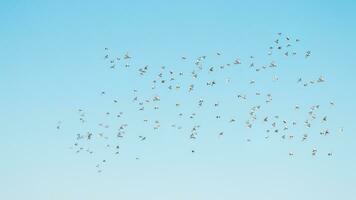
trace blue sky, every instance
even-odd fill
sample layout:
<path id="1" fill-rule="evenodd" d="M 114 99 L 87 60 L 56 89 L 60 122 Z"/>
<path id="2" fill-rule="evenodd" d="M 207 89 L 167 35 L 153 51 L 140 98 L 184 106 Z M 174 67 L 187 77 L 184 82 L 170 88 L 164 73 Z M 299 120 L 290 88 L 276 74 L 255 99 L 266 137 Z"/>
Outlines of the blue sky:
<path id="1" fill-rule="evenodd" d="M 32 1 L 0 1 L 0 92 L 0 122 L 0 199 L 89 199 L 155 199 L 205 199 L 274 199 L 352 199 L 355 193 L 356 177 L 356 142 L 354 117 L 356 97 L 354 93 L 355 79 L 356 3 L 352 1 L 337 1 L 326 3 L 322 1 L 165 1 Z M 144 81 L 123 70 L 112 72 L 103 58 L 105 46 L 109 48 L 113 54 L 122 56 L 127 51 L 135 57 L 133 65 L 168 66 L 176 70 L 189 70 L 190 65 L 183 64 L 179 57 L 195 58 L 206 54 L 212 63 L 227 62 L 237 57 L 246 58 L 255 54 L 256 62 L 263 63 L 264 55 L 276 36 L 277 31 L 302 39 L 298 52 L 313 51 L 310 60 L 276 57 L 282 66 L 267 76 L 277 75 L 280 79 L 277 84 L 255 86 L 260 90 L 273 93 L 276 101 L 271 111 L 289 118 L 295 115 L 294 110 L 287 110 L 296 104 L 306 107 L 319 102 L 329 117 L 329 127 L 332 131 L 344 126 L 343 134 L 334 133 L 327 137 L 317 137 L 313 142 L 288 144 L 278 139 L 264 140 L 259 127 L 248 132 L 242 127 L 225 127 L 221 123 L 211 124 L 205 109 L 198 111 L 207 125 L 201 129 L 206 135 L 194 143 L 176 131 L 165 128 L 157 134 L 153 134 L 134 117 L 138 114 L 130 108 L 132 88 L 141 86 Z M 107 102 L 116 97 L 122 100 L 118 108 L 128 115 L 132 136 L 122 143 L 123 151 L 117 159 L 103 151 L 97 155 L 76 154 L 68 148 L 73 142 L 75 135 L 82 127 L 77 121 L 77 108 L 83 108 L 91 118 L 93 126 L 105 117 L 103 113 L 110 109 L 117 109 Z M 186 105 L 195 105 L 200 94 L 207 99 L 224 101 L 219 111 L 228 117 L 234 116 L 234 103 L 229 99 L 230 91 L 250 92 L 248 88 L 238 84 L 249 80 L 255 74 L 245 70 L 231 72 L 232 86 L 226 87 L 217 86 L 218 93 L 212 93 L 205 89 L 193 99 L 180 99 Z M 296 78 L 316 79 L 321 75 L 326 77 L 327 83 L 305 89 L 295 85 Z M 104 157 L 109 161 L 102 173 L 96 173 L 95 164 Z M 135 139 L 140 132 L 153 135 L 144 143 L 138 143 Z M 169 123 L 175 119 L 169 111 L 163 111 L 162 122 Z M 312 157 L 309 152 L 316 145 L 320 150 L 320 155 Z M 223 138 L 217 138 L 215 132 L 222 128 L 227 132 Z M 163 91 L 162 96 L 173 101 L 177 97 Z M 244 113 L 251 105 L 240 105 L 239 112 Z M 63 122 L 60 132 L 55 129 L 58 120 Z M 335 108 L 328 108 L 328 101 L 336 102 Z M 292 158 L 287 155 L 291 149 L 297 154 Z M 107 97 L 99 96 L 101 90 L 107 91 Z M 263 75 L 258 75 L 257 81 L 266 81 Z M 142 94 L 151 95 L 151 91 L 142 89 Z M 218 51 L 223 54 L 220 59 L 214 55 Z M 252 138 L 252 143 L 246 143 L 246 137 Z M 325 155 L 330 151 L 334 152 L 331 158 Z M 190 149 L 195 149 L 197 153 L 191 154 Z"/>

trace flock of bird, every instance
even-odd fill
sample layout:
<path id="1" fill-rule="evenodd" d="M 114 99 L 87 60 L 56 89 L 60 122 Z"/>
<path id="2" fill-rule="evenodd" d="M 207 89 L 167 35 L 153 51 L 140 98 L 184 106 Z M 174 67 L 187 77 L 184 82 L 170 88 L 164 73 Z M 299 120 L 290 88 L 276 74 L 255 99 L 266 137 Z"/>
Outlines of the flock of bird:
<path id="1" fill-rule="evenodd" d="M 246 59 L 236 58 L 227 63 L 211 65 L 207 63 L 210 56 L 200 56 L 194 59 L 182 56 L 180 61 L 193 66 L 187 71 L 180 71 L 176 68 L 163 66 L 159 67 L 152 67 L 148 65 L 137 67 L 131 64 L 134 57 L 127 53 L 121 57 L 112 56 L 109 48 L 105 48 L 103 58 L 107 63 L 108 70 L 122 70 L 121 73 L 128 69 L 142 79 L 142 88 L 132 88 L 132 94 L 123 94 L 126 96 L 133 95 L 129 103 L 133 106 L 130 116 L 134 115 L 136 119 L 141 118 L 141 124 L 129 124 L 130 119 L 126 118 L 124 111 L 112 110 L 104 111 L 102 115 L 115 119 L 115 124 L 103 123 L 104 122 L 95 123 L 96 128 L 91 131 L 86 130 L 76 134 L 74 143 L 70 148 L 77 153 L 85 152 L 91 154 L 95 154 L 95 149 L 89 148 L 87 144 L 99 140 L 107 141 L 104 145 L 110 152 L 116 155 L 120 154 L 120 147 L 121 143 L 129 133 L 129 126 L 143 127 L 146 134 L 132 133 L 138 142 L 148 140 L 151 132 L 158 132 L 163 125 L 184 133 L 188 140 L 198 140 L 202 135 L 200 129 L 204 126 L 212 127 L 219 122 L 226 125 L 233 124 L 238 124 L 251 131 L 256 126 L 264 126 L 264 136 L 266 140 L 273 136 L 277 136 L 284 140 L 296 140 L 304 143 L 314 137 L 315 133 L 309 133 L 311 127 L 317 124 L 327 124 L 329 116 L 320 114 L 321 105 L 294 105 L 291 113 L 307 108 L 304 119 L 300 120 L 294 119 L 288 119 L 277 114 L 261 112 L 274 101 L 273 94 L 259 91 L 253 86 L 259 83 L 256 79 L 251 79 L 244 84 L 249 88 L 249 94 L 241 92 L 236 94 L 237 86 L 232 84 L 231 72 L 241 70 L 241 68 L 259 73 L 279 67 L 278 63 L 272 60 L 262 65 L 257 64 L 254 56 L 250 56 Z M 292 48 L 301 41 L 278 32 L 276 39 L 268 49 L 266 55 L 267 59 L 276 53 L 285 57 L 298 56 L 302 59 L 308 59 L 312 55 L 311 51 L 297 52 Z M 231 94 L 234 102 L 240 105 L 244 102 L 251 101 L 255 104 L 247 108 L 246 119 L 223 115 L 228 112 L 224 109 L 218 113 L 213 110 L 220 107 L 223 101 L 217 98 L 220 89 L 214 90 L 218 85 L 232 85 L 224 91 Z M 319 84 L 323 84 L 327 81 L 322 75 L 313 80 L 305 80 L 301 77 L 296 77 L 295 83 L 305 87 Z M 180 96 L 188 101 L 190 105 L 184 105 L 179 100 L 173 102 L 163 94 L 175 93 L 175 97 Z M 86 109 L 80 108 L 77 112 L 80 124 L 88 123 Z M 164 124 L 161 119 L 168 118 L 167 113 L 181 123 Z M 331 129 L 326 128 L 319 131 L 316 135 L 326 136 L 332 133 Z M 219 137 L 223 137 L 226 132 L 223 128 L 215 132 L 212 128 L 210 134 L 215 134 Z M 108 161 L 103 159 L 96 165 L 98 173 L 102 171 L 102 165 Z M 193 93 L 197 93 L 197 90 L 204 90 L 205 97 L 200 97 L 196 99 Z M 103 98 L 109 98 L 110 91 L 98 91 Z M 310 149 L 311 156 L 318 156 L 318 147 Z M 110 99 L 114 105 L 121 104 L 121 98 Z M 150 91 L 151 96 L 140 95 L 140 91 Z M 199 118 L 198 109 L 205 110 L 206 114 Z M 330 108 L 336 106 L 333 101 L 326 102 Z M 212 58 L 222 57 L 222 52 L 217 52 Z M 274 82 L 279 81 L 277 75 L 268 80 Z M 62 121 L 58 121 L 57 130 L 61 129 Z M 155 118 L 149 118 L 151 111 L 155 113 Z M 294 156 L 296 152 L 290 151 L 287 155 Z M 332 151 L 327 151 L 326 156 L 332 156 Z M 251 142 L 251 138 L 247 137 L 245 142 Z M 191 153 L 195 153 L 196 149 L 190 149 Z M 344 128 L 340 128 L 337 132 L 342 132 Z M 301 133 L 295 133 L 297 129 Z M 193 106 L 191 102 L 196 102 Z M 118 124 L 118 127 L 112 128 Z"/>

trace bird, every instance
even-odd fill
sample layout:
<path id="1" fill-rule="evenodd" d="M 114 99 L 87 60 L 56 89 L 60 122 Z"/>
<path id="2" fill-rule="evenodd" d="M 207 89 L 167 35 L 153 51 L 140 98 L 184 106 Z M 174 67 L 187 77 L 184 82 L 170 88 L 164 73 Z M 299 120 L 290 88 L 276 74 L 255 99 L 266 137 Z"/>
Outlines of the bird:
<path id="1" fill-rule="evenodd" d="M 241 64 L 241 63 L 240 59 L 235 59 L 234 64 L 239 65 L 237 64 Z"/>
<path id="2" fill-rule="evenodd" d="M 63 122 L 59 121 L 58 120 L 56 128 L 58 131 L 61 127 L 61 123 Z"/>
<path id="3" fill-rule="evenodd" d="M 127 52 L 124 56 L 124 59 L 131 59 L 132 58 Z"/>
<path id="4" fill-rule="evenodd" d="M 305 54 L 305 58 L 307 58 L 311 56 L 311 51 L 307 51 Z"/>

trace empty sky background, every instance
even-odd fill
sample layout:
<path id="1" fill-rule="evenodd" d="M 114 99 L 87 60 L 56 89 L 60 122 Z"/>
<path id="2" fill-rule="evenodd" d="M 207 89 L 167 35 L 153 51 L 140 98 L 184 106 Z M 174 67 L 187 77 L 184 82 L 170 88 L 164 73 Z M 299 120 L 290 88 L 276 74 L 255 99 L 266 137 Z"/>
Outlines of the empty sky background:
<path id="1" fill-rule="evenodd" d="M 322 199 L 329 200 L 354 198 L 356 186 L 356 160 L 355 87 L 356 3 L 352 1 L 177 1 L 69 1 L 9 1 L 1 0 L 0 8 L 0 199 L 25 200 L 125 199 L 174 200 L 256 199 L 279 200 L 285 199 L 300 200 Z M 223 52 L 222 63 L 238 57 L 245 58 L 254 54 L 257 60 L 264 55 L 276 36 L 278 31 L 301 39 L 300 53 L 311 49 L 312 55 L 307 62 L 304 58 L 280 61 L 284 64 L 273 75 L 279 75 L 281 83 L 261 90 L 275 94 L 277 103 L 272 111 L 287 117 L 293 116 L 293 105 L 298 104 L 305 107 L 320 103 L 329 117 L 331 131 L 344 126 L 344 132 L 339 134 L 335 132 L 327 138 L 319 137 L 307 144 L 297 143 L 290 145 L 279 139 L 263 140 L 263 129 L 250 131 L 252 142 L 247 145 L 245 129 L 226 127 L 225 138 L 217 138 L 213 123 L 204 128 L 207 136 L 194 144 L 186 137 L 168 130 L 158 133 L 142 144 L 134 141 L 136 132 L 146 132 L 147 128 L 133 120 L 126 122 L 133 127 L 133 136 L 123 143 L 122 155 L 117 157 L 103 153 L 102 157 L 76 154 L 68 148 L 72 144 L 80 124 L 77 120 L 77 108 L 85 109 L 95 125 L 104 117 L 99 115 L 114 107 L 98 94 L 103 90 L 107 91 L 108 96 L 131 99 L 132 88 L 143 84 L 133 76 L 125 76 L 124 71 L 111 71 L 103 59 L 105 46 L 114 54 L 121 57 L 125 52 L 131 52 L 139 66 L 170 66 L 177 70 L 190 68 L 181 63 L 180 56 L 186 56 L 191 59 L 204 55 L 216 60 L 215 51 Z M 324 74 L 327 80 L 325 84 L 311 88 L 300 88 L 295 83 L 298 77 L 315 79 Z M 95 164 L 103 158 L 109 161 L 102 174 L 96 173 Z M 320 148 L 320 154 L 313 158 L 309 152 L 315 146 Z M 229 75 L 233 80 L 250 79 L 236 74 Z M 222 104 L 227 114 L 235 104 Z M 205 92 L 206 98 L 217 99 L 216 94 Z M 62 120 L 62 129 L 57 132 L 56 127 L 58 120 Z M 131 111 L 127 105 L 120 108 L 130 115 Z M 198 101 L 187 99 L 184 103 L 193 105 Z M 337 104 L 332 110 L 328 106 L 330 100 Z M 227 98 L 229 89 L 220 88 L 227 93 L 221 98 Z M 296 155 L 292 158 L 287 155 L 292 150 Z M 325 155 L 330 151 L 334 152 L 332 158 Z M 174 118 L 167 112 L 167 121 Z M 192 147 L 197 151 L 194 155 L 190 152 Z M 212 120 L 202 117 L 203 122 Z M 232 90 L 238 92 L 238 85 Z M 170 96 L 167 92 L 161 96 Z M 138 155 L 141 159 L 135 160 Z"/>

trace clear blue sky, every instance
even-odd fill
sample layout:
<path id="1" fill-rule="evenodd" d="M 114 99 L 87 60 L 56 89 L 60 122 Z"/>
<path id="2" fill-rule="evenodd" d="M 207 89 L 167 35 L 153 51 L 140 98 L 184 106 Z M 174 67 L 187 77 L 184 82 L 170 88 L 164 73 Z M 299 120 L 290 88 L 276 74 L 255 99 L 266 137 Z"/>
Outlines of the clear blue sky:
<path id="1" fill-rule="evenodd" d="M 171 3 L 164 1 L 22 1 L 0 1 L 0 159 L 0 199 L 28 200 L 125 199 L 174 200 L 257 199 L 278 200 L 355 199 L 356 179 L 356 131 L 355 118 L 356 52 L 356 3 L 352 1 L 271 1 L 178 1 Z M 278 31 L 301 39 L 301 51 L 312 50 L 312 57 L 308 60 L 286 60 L 276 73 L 283 84 L 271 86 L 268 90 L 276 96 L 275 112 L 290 118 L 294 113 L 285 109 L 296 104 L 307 106 L 318 103 L 327 107 L 328 101 L 335 100 L 336 106 L 332 109 L 322 109 L 329 115 L 331 131 L 343 126 L 345 131 L 341 134 L 334 133 L 327 137 L 317 137 L 313 142 L 289 144 L 278 139 L 264 140 L 259 128 L 244 134 L 242 128 L 224 127 L 226 134 L 223 138 L 217 138 L 215 133 L 208 132 L 216 127 L 213 123 L 202 129 L 207 136 L 193 144 L 190 140 L 176 132 L 165 129 L 140 145 L 132 138 L 123 143 L 123 153 L 117 158 L 103 154 L 109 161 L 103 173 L 96 173 L 95 165 L 101 157 L 76 154 L 68 148 L 72 143 L 78 127 L 76 110 L 83 107 L 92 118 L 94 124 L 103 118 L 102 112 L 113 108 L 99 94 L 104 88 L 111 96 L 129 100 L 128 91 L 142 83 L 137 78 L 108 70 L 103 58 L 105 46 L 121 56 L 128 51 L 135 57 L 137 65 L 170 66 L 178 70 L 181 66 L 180 56 L 195 57 L 202 55 L 213 55 L 218 51 L 223 53 L 222 63 L 239 56 L 247 58 L 251 54 L 259 59 L 276 36 Z M 324 74 L 328 83 L 309 89 L 297 87 L 294 80 L 300 76 L 312 79 Z M 133 127 L 132 132 L 146 132 L 147 128 L 133 120 L 126 122 Z M 232 115 L 232 102 L 221 109 L 228 117 Z M 320 155 L 313 158 L 309 152 L 314 145 L 320 148 Z M 233 80 L 250 79 L 237 74 L 230 74 Z M 134 116 L 130 109 L 124 105 L 119 109 Z M 58 120 L 62 120 L 62 128 L 59 132 L 55 128 Z M 253 142 L 246 144 L 246 134 L 250 134 Z M 297 154 L 292 158 L 287 155 L 291 149 Z M 185 104 L 196 104 L 195 100 L 185 100 Z M 334 152 L 332 157 L 325 156 L 328 151 Z M 189 153 L 192 148 L 197 149 L 195 154 Z M 213 93 L 210 99 L 218 99 Z M 227 98 L 228 94 L 222 94 L 222 98 Z M 166 122 L 174 118 L 167 117 Z M 141 160 L 134 160 L 137 155 Z"/>

